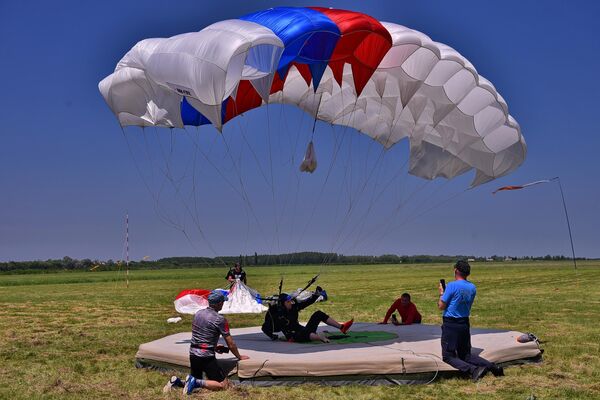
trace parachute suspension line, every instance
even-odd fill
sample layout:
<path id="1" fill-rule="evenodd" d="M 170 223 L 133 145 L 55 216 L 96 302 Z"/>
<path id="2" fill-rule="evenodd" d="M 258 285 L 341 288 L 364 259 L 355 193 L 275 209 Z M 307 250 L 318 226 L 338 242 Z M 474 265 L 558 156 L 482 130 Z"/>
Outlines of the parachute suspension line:
<path id="1" fill-rule="evenodd" d="M 141 179 L 147 191 L 153 199 L 155 213 L 163 223 L 183 233 L 189 243 L 196 252 L 199 253 L 195 245 L 185 230 L 170 219 L 166 211 L 161 208 L 160 198 L 152 188 L 143 174 L 138 161 L 132 149 L 131 144 L 122 126 L 121 130 L 126 142 L 128 150 L 133 161 L 137 172 Z M 144 135 L 145 148 L 148 159 L 151 165 L 151 170 L 155 169 L 147 147 L 147 141 Z M 207 242 L 215 254 L 214 250 L 208 241 Z M 144 131 L 143 127 L 141 131 Z"/>
<path id="2" fill-rule="evenodd" d="M 197 187 L 198 189 L 197 180 L 197 173 L 196 173 L 198 158 L 198 151 L 195 147 L 193 153 L 192 176 L 192 191 L 194 210 L 194 216 L 197 221 L 200 221 L 200 214 L 198 200 L 198 194 Z"/>
<path id="3" fill-rule="evenodd" d="M 395 219 L 399 211 L 408 201 L 412 197 L 428 185 L 433 180 L 427 180 L 421 186 L 411 193 L 406 201 L 399 203 L 394 212 L 393 218 L 389 218 L 386 224 L 388 226 L 383 233 L 378 236 L 378 241 L 375 243 L 380 243 L 381 239 L 386 236 L 394 230 L 404 225 L 408 222 L 420 217 L 435 209 L 460 195 L 471 189 L 469 188 L 452 195 L 422 212 L 416 215 L 406 217 L 398 226 L 390 227 Z M 420 204 L 420 206 L 426 203 L 429 199 L 433 197 L 433 193 Z M 453 160 L 449 159 L 442 165 L 442 169 Z M 465 147 L 454 156 L 457 156 L 467 148 Z M 447 180 L 444 184 L 445 186 L 448 182 Z"/>
<path id="4" fill-rule="evenodd" d="M 304 121 L 307 114 L 300 110 L 300 121 L 295 130 L 295 139 L 288 135 L 289 145 L 287 146 L 291 148 L 289 173 L 287 181 L 288 185 L 285 191 L 286 194 L 282 211 L 282 215 L 286 215 L 284 213 L 287 209 L 289 200 L 291 196 L 287 196 L 293 191 L 289 187 L 294 187 L 293 201 L 291 206 L 293 210 L 297 210 L 300 191 L 302 185 L 301 174 L 296 168 L 295 156 L 298 151 L 298 146 L 300 142 L 300 133 L 303 131 Z M 283 122 L 285 126 L 284 132 L 291 132 L 289 121 L 285 114 L 285 105 L 281 103 L 281 118 L 280 122 Z M 290 240 L 290 245 L 294 231 L 295 233 L 296 215 L 297 213 L 292 211 L 290 214 L 289 228 Z M 292 263 L 294 256 L 293 252 L 286 261 L 285 264 L 289 266 Z"/>
<path id="5" fill-rule="evenodd" d="M 273 215 L 275 227 L 275 238 L 274 242 L 277 246 L 277 254 L 281 254 L 281 250 L 279 234 L 279 224 L 277 210 L 277 205 L 275 191 L 275 183 L 273 169 L 273 159 L 271 137 L 271 124 L 268 103 L 265 107 L 267 116 L 267 133 L 269 146 L 268 150 L 269 154 L 270 178 L 271 178 L 271 191 L 273 206 Z M 280 260 L 277 261 L 280 262 Z"/>
<path id="6" fill-rule="evenodd" d="M 386 215 L 385 222 L 377 224 L 369 230 L 367 229 L 361 229 L 362 235 L 358 235 L 353 245 L 353 247 L 359 242 L 368 241 L 370 238 L 372 242 L 376 234 L 380 231 L 380 227 L 384 225 L 387 221 L 388 224 L 390 220 L 390 215 Z M 402 174 L 402 170 L 408 161 L 408 159 L 398 170 L 394 176 L 384 184 L 382 189 L 374 195 L 372 206 L 379 201 L 379 200 L 392 185 L 392 183 Z M 394 219 L 401 207 L 396 207 L 395 212 L 391 215 Z M 381 242 L 375 241 L 376 244 Z"/>
<path id="7" fill-rule="evenodd" d="M 372 206 L 378 202 L 383 194 L 388 191 L 388 189 L 392 187 L 392 183 L 402 176 L 404 168 L 408 162 L 408 157 L 392 177 L 383 184 L 383 188 L 377 192 L 375 189 L 373 192 L 372 202 L 369 208 L 368 212 L 370 212 Z M 363 237 L 372 238 L 373 235 L 366 235 L 367 229 L 363 229 L 359 230 L 364 234 L 358 236 L 352 246 L 353 248 L 360 242 L 364 240 Z M 389 217 L 386 218 L 386 222 Z M 382 226 L 379 223 L 378 226 Z M 386 152 L 387 155 L 387 149 Z"/>
<path id="8" fill-rule="evenodd" d="M 131 146 L 129 139 L 123 127 L 121 128 L 122 133 L 127 145 L 128 150 L 133 161 L 137 172 L 141 179 L 146 189 L 152 198 L 154 203 L 153 206 L 156 213 L 160 220 L 164 223 L 171 226 L 176 229 L 179 229 L 179 227 L 175 225 L 175 223 L 169 219 L 167 213 L 161 207 L 159 198 L 156 193 L 151 187 L 148 181 L 143 174 L 142 170 L 136 157 Z M 151 164 L 151 170 L 153 169 L 153 165 L 149 156 L 147 146 L 146 151 L 148 157 Z M 142 132 L 144 129 L 142 127 Z"/>
<path id="9" fill-rule="evenodd" d="M 267 185 L 270 186 L 270 184 L 266 175 L 264 171 L 257 155 L 255 151 L 249 142 L 246 136 L 245 132 L 246 132 L 239 121 L 239 118 L 235 118 L 238 122 L 238 126 L 239 128 L 242 133 L 242 138 L 244 142 L 250 151 L 254 160 L 256 163 L 258 167 L 260 174 L 264 180 Z"/>
<path id="10" fill-rule="evenodd" d="M 185 175 L 178 179 L 174 175 L 172 163 L 174 144 L 174 138 L 172 134 L 172 127 L 169 132 L 170 134 L 169 151 L 166 153 L 161 141 L 160 134 L 156 126 L 153 126 L 156 140 L 160 149 L 164 164 L 164 168 L 160 169 L 164 177 L 163 183 L 161 185 L 161 193 L 167 180 L 170 183 L 178 199 L 183 203 L 185 202 L 181 194 L 181 182 L 185 179 Z M 185 225 L 181 222 L 179 225 L 185 230 Z"/>
<path id="11" fill-rule="evenodd" d="M 246 122 L 246 126 L 242 126 L 240 119 L 242 118 L 238 118 L 238 127 L 241 133 L 243 141 L 242 145 L 240 149 L 243 152 L 244 145 L 248 147 L 256 163 L 261 174 L 265 178 L 261 165 L 257 162 L 257 157 L 250 145 L 247 139 L 246 135 L 247 119 Z M 249 242 L 251 234 L 251 217 L 247 207 L 244 207 L 244 212 L 246 216 L 246 232 L 244 240 L 243 253 L 247 256 L 249 249 Z"/>
<path id="12" fill-rule="evenodd" d="M 320 202 L 320 201 L 330 177 L 343 141 L 347 135 L 343 135 L 342 140 L 334 147 L 334 151 L 323 183 L 320 188 L 318 194 L 314 203 L 309 217 L 306 222 L 299 238 L 294 252 L 297 252 L 309 226 L 313 218 L 316 211 L 317 206 Z M 321 270 L 323 267 L 324 263 L 321 264 Z M 347 129 L 347 125 L 343 128 Z"/>
<path id="13" fill-rule="evenodd" d="M 262 236 L 267 244 L 265 234 L 261 223 L 252 205 L 247 191 L 246 190 L 241 174 L 240 168 L 234 168 L 240 187 L 239 190 L 232 185 L 231 186 L 240 196 L 244 202 L 245 206 L 249 211 L 256 222 Z M 230 147 L 225 138 L 223 134 L 219 134 L 225 146 L 228 155 L 235 167 L 235 163 L 233 157 Z M 219 168 L 215 166 L 221 176 L 223 176 Z"/>
<path id="14" fill-rule="evenodd" d="M 356 115 L 355 113 L 358 102 L 358 96 L 356 96 L 352 109 L 346 122 L 344 115 L 340 123 L 343 127 L 342 132 L 342 141 L 340 141 L 340 148 L 344 137 L 349 136 L 349 143 L 347 143 L 348 153 L 344 168 L 344 174 L 342 182 L 343 186 L 345 183 L 346 196 L 350 205 L 354 193 L 352 189 L 353 185 L 352 152 L 352 146 L 354 135 L 348 135 L 346 133 L 350 126 L 354 126 L 356 119 Z M 344 192 L 341 187 L 338 191 L 338 198 L 337 200 L 334 221 L 338 221 L 338 217 L 343 196 L 342 196 Z M 337 239 L 335 236 L 331 243 L 331 246 L 328 253 L 333 257 L 334 245 Z M 343 81 L 340 87 L 340 95 L 342 100 L 342 104 L 345 104 L 344 99 Z M 324 263 L 328 263 L 330 261 L 327 257 Z M 341 228 L 337 230 L 339 232 Z"/>
<path id="15" fill-rule="evenodd" d="M 319 112 L 323 95 L 323 91 L 322 93 L 321 91 L 319 99 L 315 112 L 313 125 L 312 127 L 311 142 L 313 141 L 314 137 L 315 130 Z"/>
<path id="16" fill-rule="evenodd" d="M 366 212 L 362 216 L 358 218 L 358 221 L 346 236 L 340 245 L 344 244 L 351 240 L 352 236 L 356 235 L 354 242 L 353 242 L 350 247 L 355 249 L 360 241 L 361 236 L 361 232 L 364 232 L 368 219 L 379 197 L 377 197 L 377 191 L 379 187 L 380 181 L 381 172 L 387 152 L 385 149 L 382 149 L 381 163 L 378 159 L 377 172 L 375 175 L 375 181 L 372 188 L 371 193 L 370 200 Z M 373 172 L 375 172 L 375 168 L 374 166 Z"/>
<path id="17" fill-rule="evenodd" d="M 336 235 L 334 243 L 332 245 L 332 252 L 338 249 L 346 242 L 342 238 L 344 230 L 349 223 L 350 219 L 353 214 L 355 207 L 361 199 L 369 182 L 372 178 L 375 172 L 381 163 L 385 153 L 385 149 L 382 149 L 374 165 L 366 177 L 360 189 L 354 204 L 352 202 L 350 203 L 341 225 Z M 354 230 L 351 230 L 346 236 L 348 239 Z"/>
<path id="18" fill-rule="evenodd" d="M 337 144 L 334 148 L 334 153 L 331 161 L 324 181 L 319 192 L 317 199 L 313 206 L 310 217 L 306 225 L 302 235 L 303 237 L 309 224 L 314 216 L 316 209 L 317 205 L 319 204 L 325 188 L 328 182 L 332 172 L 337 159 L 337 155 L 338 155 L 346 137 L 352 135 L 347 135 L 345 134 L 349 127 L 349 123 L 345 124 L 341 123 L 344 127 L 342 131 L 342 135 L 341 140 L 334 142 Z M 319 275 L 323 272 L 324 266 L 330 262 L 330 257 L 334 257 L 332 253 L 330 254 L 326 254 L 325 258 L 320 266 L 320 270 Z M 357 97 L 353 105 L 352 110 L 350 113 L 350 117 L 348 122 L 356 117 L 354 112 L 356 109 L 358 98 Z M 343 89 L 342 91 L 342 97 L 343 95 Z"/>
<path id="19" fill-rule="evenodd" d="M 333 253 L 337 253 L 336 249 L 339 249 L 338 243 L 339 243 L 345 229 L 352 214 L 355 203 L 353 199 L 352 178 L 352 137 L 348 146 L 349 154 L 349 162 L 345 171 L 350 171 L 350 180 L 348 194 L 348 207 L 342 221 L 333 237 L 329 254 L 333 257 Z M 370 178 L 374 170 L 372 170 L 365 181 L 360 192 L 357 197 L 357 202 L 359 201 Z M 373 144 L 371 141 L 367 155 L 367 159 Z M 356 114 L 353 112 L 351 118 L 356 118 Z M 381 152 L 378 161 L 378 163 L 383 153 Z M 354 105 L 355 110 L 358 98 Z M 348 121 L 347 127 L 351 121 Z"/>
<path id="20" fill-rule="evenodd" d="M 176 177 L 174 177 L 172 173 L 171 162 L 173 156 L 174 144 L 174 137 L 171 129 L 170 146 L 168 158 L 160 140 L 159 133 L 155 126 L 156 137 L 165 163 L 165 167 L 163 171 L 165 179 L 168 181 L 175 192 L 176 197 L 181 203 L 193 222 L 202 239 L 207 245 L 212 252 L 218 259 L 221 263 L 225 264 L 218 254 L 211 242 L 210 242 L 202 229 L 197 208 L 191 209 L 189 204 L 181 193 L 181 184 L 176 182 Z M 184 235 L 196 253 L 201 254 L 194 243 L 185 226 L 180 224 L 180 230 Z M 180 180 L 181 182 L 185 178 L 185 174 Z"/>
<path id="21" fill-rule="evenodd" d="M 356 229 L 365 225 L 369 214 L 374 204 L 374 195 L 372 195 L 367 211 L 363 216 L 345 236 L 345 238 L 340 241 L 343 231 L 350 221 L 350 217 L 353 212 L 352 198 L 350 201 L 349 207 L 342 225 L 339 230 L 339 235 L 335 238 L 339 243 L 336 249 L 340 249 L 351 237 Z M 386 153 L 385 147 L 382 147 L 375 164 L 368 175 L 365 179 L 361 189 L 356 200 L 358 204 L 362 196 L 366 189 L 368 184 L 376 170 L 380 172 L 376 174 L 375 185 L 375 190 L 379 181 L 379 177 Z M 365 161 L 365 166 L 364 170 L 368 172 L 368 163 L 372 147 L 375 141 L 374 139 L 370 142 Z M 382 104 L 381 102 L 377 115 L 379 121 L 380 119 Z M 332 251 L 336 251 L 335 242 L 332 247 Z M 353 165 L 350 164 L 350 171 Z M 352 154 L 350 148 L 350 155 Z"/>

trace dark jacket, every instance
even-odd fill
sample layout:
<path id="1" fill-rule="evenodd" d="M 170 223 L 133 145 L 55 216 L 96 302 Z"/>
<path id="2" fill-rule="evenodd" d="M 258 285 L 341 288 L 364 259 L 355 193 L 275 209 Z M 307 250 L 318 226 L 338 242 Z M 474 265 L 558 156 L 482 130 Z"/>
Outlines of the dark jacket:
<path id="1" fill-rule="evenodd" d="M 283 304 L 279 303 L 270 306 L 265 316 L 265 320 L 262 326 L 262 331 L 273 340 L 277 338 L 274 334 L 277 332 L 282 332 L 287 339 L 293 338 L 295 333 L 304 328 L 298 323 L 299 311 L 313 304 L 319 298 L 319 294 L 315 293 L 309 298 L 301 302 L 295 301 L 290 310 L 287 310 Z"/>

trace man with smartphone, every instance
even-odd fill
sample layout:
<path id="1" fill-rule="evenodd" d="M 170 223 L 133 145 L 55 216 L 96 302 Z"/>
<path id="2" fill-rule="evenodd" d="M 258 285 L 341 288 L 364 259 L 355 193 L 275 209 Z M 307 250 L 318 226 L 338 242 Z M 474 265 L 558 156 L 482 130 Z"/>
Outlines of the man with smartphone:
<path id="1" fill-rule="evenodd" d="M 480 380 L 489 370 L 496 376 L 503 376 L 503 368 L 476 355 L 471 354 L 470 327 L 469 317 L 471 308 L 476 295 L 476 286 L 466 278 L 470 275 L 470 266 L 467 261 L 459 260 L 454 267 L 455 280 L 445 287 L 445 282 L 441 279 L 439 287 L 440 298 L 438 302 L 438 308 L 443 311 L 443 318 L 441 342 L 443 361 L 464 373 L 470 375 L 473 381 Z"/>

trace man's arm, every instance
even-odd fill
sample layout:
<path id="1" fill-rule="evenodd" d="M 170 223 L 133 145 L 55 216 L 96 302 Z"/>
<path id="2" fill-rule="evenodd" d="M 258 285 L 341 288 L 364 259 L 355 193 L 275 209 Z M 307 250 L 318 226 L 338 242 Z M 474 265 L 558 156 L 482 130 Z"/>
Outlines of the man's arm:
<path id="1" fill-rule="evenodd" d="M 384 320 L 382 322 L 383 324 L 387 324 L 388 320 L 393 312 L 396 311 L 398 311 L 400 303 L 400 299 L 397 299 L 390 307 L 386 313 Z"/>
<path id="2" fill-rule="evenodd" d="M 438 309 L 441 310 L 445 310 L 447 306 L 446 301 L 445 303 L 442 299 L 444 295 L 444 289 L 440 282 L 439 286 L 439 290 L 440 298 L 438 301 Z"/>
<path id="3" fill-rule="evenodd" d="M 249 358 L 248 356 L 242 355 L 240 354 L 236 344 L 230 334 L 224 337 L 224 338 L 230 351 L 240 360 L 245 360 Z"/>
<path id="4" fill-rule="evenodd" d="M 265 316 L 265 320 L 261 328 L 262 332 L 266 335 L 273 340 L 277 340 L 278 339 L 278 335 L 273 332 L 274 322 L 271 313 L 271 309 L 269 309 L 266 314 Z"/>
<path id="5" fill-rule="evenodd" d="M 312 296 L 304 301 L 300 302 L 296 301 L 296 305 L 299 311 L 315 303 L 321 294 L 319 292 L 315 292 Z"/>

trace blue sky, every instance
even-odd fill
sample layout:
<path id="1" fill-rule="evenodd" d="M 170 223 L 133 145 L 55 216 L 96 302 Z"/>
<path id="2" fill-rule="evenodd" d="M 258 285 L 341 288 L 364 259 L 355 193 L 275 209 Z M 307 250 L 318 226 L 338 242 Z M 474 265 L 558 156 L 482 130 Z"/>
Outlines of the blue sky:
<path id="1" fill-rule="evenodd" d="M 222 2 L 179 1 L 168 4 L 159 1 L 35 2 L 3 1 L 0 6 L 0 74 L 3 78 L 0 100 L 0 261 L 71 257 L 107 259 L 122 259 L 124 214 L 130 213 L 131 258 L 277 252 L 303 250 L 336 251 L 346 254 L 414 254 L 537 255 L 570 253 L 567 230 L 557 185 L 540 185 L 525 191 L 490 195 L 495 187 L 560 176 L 565 192 L 578 256 L 599 257 L 600 188 L 598 184 L 600 135 L 597 127 L 600 60 L 600 3 L 590 2 L 476 1 L 317 1 L 313 3 L 260 1 Z M 508 102 L 510 112 L 519 122 L 530 149 L 525 163 L 511 175 L 466 192 L 472 174 L 454 180 L 426 183 L 398 172 L 408 156 L 406 144 L 397 145 L 379 164 L 380 151 L 357 133 L 318 124 L 314 138 L 320 167 L 314 175 L 300 175 L 296 171 L 312 129 L 312 121 L 298 110 L 274 105 L 256 110 L 225 127 L 222 138 L 209 126 L 172 134 L 162 130 L 127 128 L 123 133 L 96 88 L 99 80 L 111 73 L 119 59 L 139 40 L 198 30 L 214 22 L 277 5 L 320 5 L 359 11 L 424 32 L 433 39 L 452 46 L 471 61 L 482 75 L 489 79 Z M 172 172 L 172 181 L 164 179 L 165 168 Z M 373 201 L 380 188 L 385 193 Z M 340 156 L 331 162 L 337 148 Z"/>

